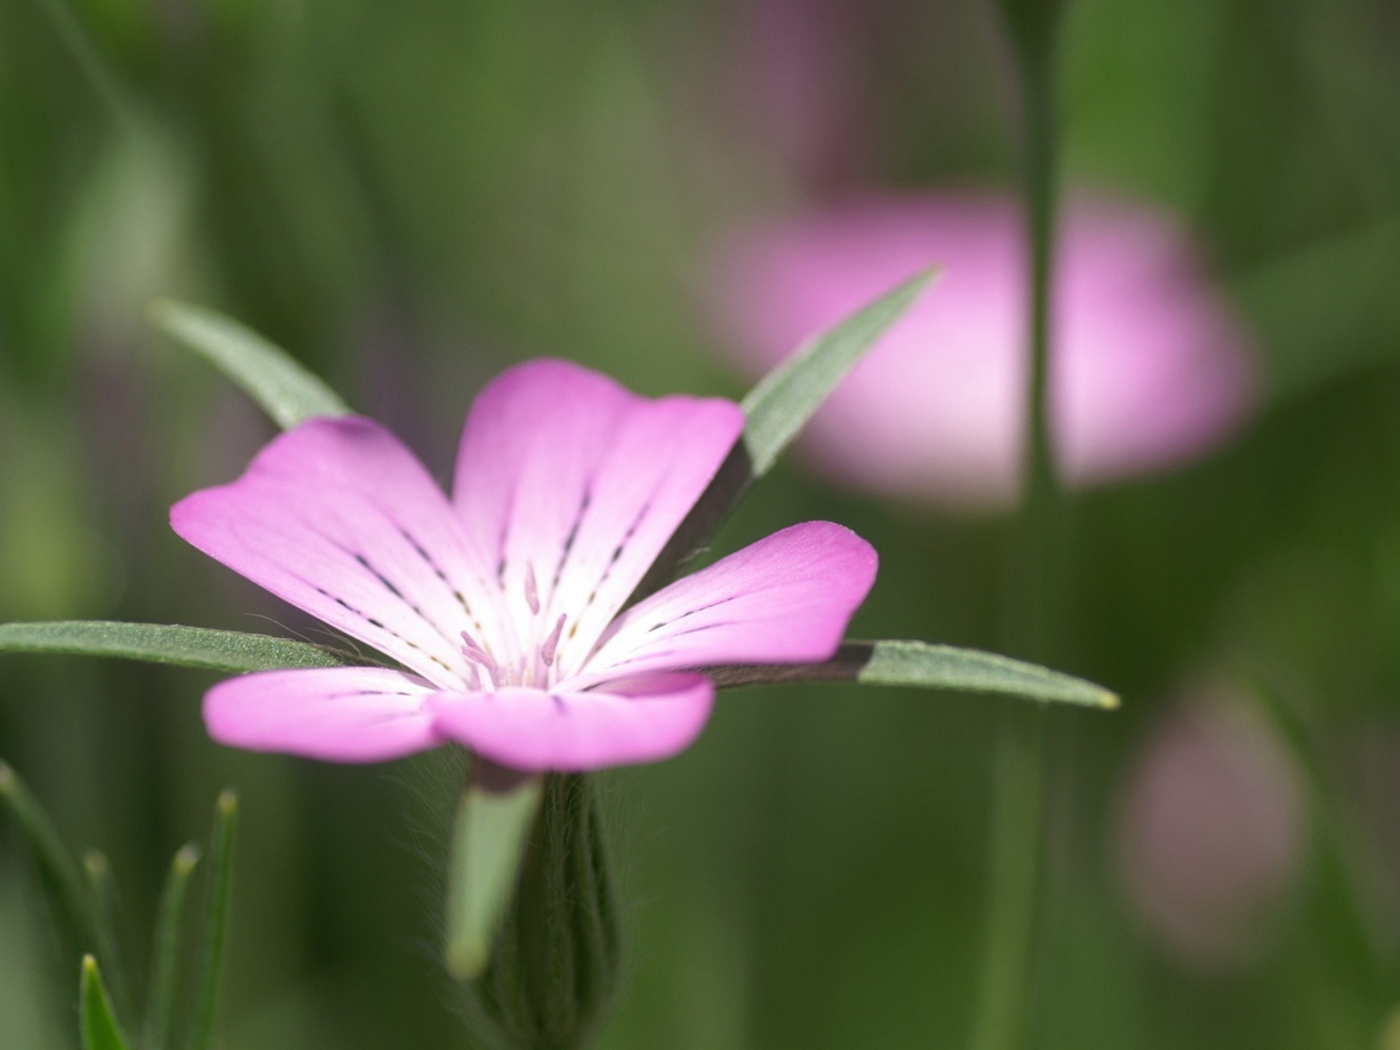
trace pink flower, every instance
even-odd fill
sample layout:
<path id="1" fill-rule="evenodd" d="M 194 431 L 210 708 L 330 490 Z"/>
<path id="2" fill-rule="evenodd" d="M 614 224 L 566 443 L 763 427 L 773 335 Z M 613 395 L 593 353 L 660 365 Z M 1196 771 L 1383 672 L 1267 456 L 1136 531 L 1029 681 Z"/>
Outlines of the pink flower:
<path id="1" fill-rule="evenodd" d="M 1016 201 L 1005 196 L 945 194 L 920 198 L 865 200 L 807 218 L 751 230 L 728 243 L 718 256 L 716 314 L 737 362 L 751 374 L 763 373 L 803 340 L 931 262 L 941 265 L 944 276 L 863 361 L 816 415 L 806 435 L 805 450 L 818 466 L 852 487 L 932 502 L 1001 507 L 1014 502 L 1019 483 L 1027 360 L 1022 220 Z M 1168 215 L 1139 206 L 1100 199 L 1072 199 L 1062 221 L 1052 369 L 1052 423 L 1061 473 L 1075 487 L 1142 473 L 1204 453 L 1230 433 L 1249 408 L 1256 388 L 1255 364 L 1247 336 L 1202 278 L 1191 245 Z"/>
<path id="2" fill-rule="evenodd" d="M 523 771 L 577 771 L 662 759 L 683 749 L 700 733 L 712 707 L 714 684 L 696 669 L 723 664 L 809 662 L 830 658 L 874 578 L 877 557 L 871 546 L 840 525 L 813 521 L 778 532 L 624 609 L 626 601 L 742 434 L 743 413 L 729 401 L 684 397 L 644 400 L 592 371 L 560 361 L 535 361 L 511 369 L 489 384 L 471 408 L 461 441 L 451 500 L 395 436 L 365 417 L 317 418 L 273 440 L 234 483 L 194 493 L 172 509 L 177 534 L 220 562 L 403 666 L 268 671 L 222 681 L 204 699 L 210 735 L 228 745 L 347 762 L 386 760 L 455 740 L 500 765 Z"/>
<path id="3" fill-rule="evenodd" d="M 776 150 L 806 181 L 827 184 L 848 180 L 871 152 L 864 147 L 872 123 L 870 89 L 862 56 L 864 22 L 862 5 L 801 0 L 762 0 L 744 7 L 746 68 L 738 70 L 736 95 L 768 147 Z"/>

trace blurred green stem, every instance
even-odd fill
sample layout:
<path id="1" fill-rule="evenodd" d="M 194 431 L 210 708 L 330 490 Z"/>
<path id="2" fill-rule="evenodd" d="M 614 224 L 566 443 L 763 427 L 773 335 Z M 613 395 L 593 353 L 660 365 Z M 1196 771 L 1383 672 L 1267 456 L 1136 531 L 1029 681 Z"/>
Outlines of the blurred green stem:
<path id="1" fill-rule="evenodd" d="M 1019 1045 L 1030 975 L 1035 926 L 1039 866 L 1041 810 L 1040 795 L 1043 770 L 1044 710 L 1015 708 L 1004 712 L 999 728 L 993 772 L 993 809 L 988 863 L 990 876 L 982 968 L 972 1040 L 974 1050 L 1004 1050 Z"/>
<path id="2" fill-rule="evenodd" d="M 1025 475 L 1022 505 L 1011 536 L 1007 644 L 1011 652 L 1038 662 L 1055 658 L 1054 635 L 1062 613 L 1061 558 L 1062 505 L 1054 467 L 1049 421 L 1051 306 L 1051 277 L 1056 213 L 1056 37 L 1062 0 L 1003 0 L 1003 13 L 1015 56 L 1021 106 L 1023 173 L 1029 256 L 1030 369 L 1026 392 L 1024 450 Z M 1042 831 L 1042 789 L 1045 743 L 1045 711 L 1010 706 L 1002 713 L 995 756 L 989 856 L 990 877 L 983 964 L 970 1044 L 976 1050 L 1011 1050 L 1021 1043 L 1034 954 Z"/>
<path id="3" fill-rule="evenodd" d="M 189 1050 L 207 1050 L 212 1041 L 227 932 L 232 864 L 238 805 L 236 795 L 230 790 L 224 790 L 217 800 L 209 860 L 209 885 L 206 906 L 203 955 L 195 974 L 197 993 L 192 1024 L 186 1045 Z"/>
<path id="4" fill-rule="evenodd" d="M 168 1050 L 175 1027 L 184 925 L 184 907 L 190 879 L 201 854 L 197 845 L 190 843 L 179 850 L 172 862 L 159 905 L 152 952 L 151 982 L 144 1022 L 144 1046 L 149 1050 Z"/>
<path id="5" fill-rule="evenodd" d="M 101 100 L 108 108 L 120 126 L 127 129 L 135 124 L 134 108 L 127 91 L 115 71 L 96 46 L 76 14 L 65 0 L 34 0 L 48 16 L 56 31 Z"/>
<path id="6" fill-rule="evenodd" d="M 131 1017 L 130 983 L 127 973 L 121 938 L 118 933 L 120 926 L 120 911 L 114 877 L 110 863 L 104 854 L 92 849 L 83 858 L 83 866 L 91 896 L 94 915 L 94 929 L 95 945 L 106 975 L 106 983 L 117 1017 Z"/>

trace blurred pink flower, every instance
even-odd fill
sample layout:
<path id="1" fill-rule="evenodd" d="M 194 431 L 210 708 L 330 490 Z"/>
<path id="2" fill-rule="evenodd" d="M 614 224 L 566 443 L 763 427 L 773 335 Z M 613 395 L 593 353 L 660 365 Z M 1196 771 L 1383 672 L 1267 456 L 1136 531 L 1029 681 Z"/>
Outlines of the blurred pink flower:
<path id="1" fill-rule="evenodd" d="M 944 275 L 853 372 L 813 419 L 803 447 L 815 464 L 850 486 L 927 502 L 1003 507 L 1014 502 L 1019 484 L 1027 346 L 1022 216 L 1012 197 L 968 193 L 859 201 L 799 219 L 750 229 L 728 239 L 712 261 L 712 311 L 736 363 L 749 375 L 761 375 L 811 335 L 933 262 Z M 1159 211 L 1116 200 L 1081 198 L 1069 201 L 1062 220 L 1052 368 L 1052 424 L 1061 472 L 1074 487 L 1144 473 L 1202 454 L 1228 436 L 1250 408 L 1256 388 L 1256 365 L 1249 338 L 1205 281 L 1191 244 L 1172 218 Z"/>
<path id="2" fill-rule="evenodd" d="M 861 166 L 869 151 L 864 148 L 871 121 L 870 87 L 862 67 L 860 30 L 866 10 L 849 0 L 759 0 L 742 8 L 747 24 L 747 76 L 742 76 L 744 103 L 756 119 L 766 144 L 780 155 L 808 184 L 819 185 L 846 180 Z"/>
<path id="3" fill-rule="evenodd" d="M 1157 726 L 1131 768 L 1122 801 L 1118 839 L 1119 869 L 1131 904 L 1147 930 L 1178 959 L 1198 968 L 1218 970 L 1242 963 L 1257 949 L 1262 923 L 1299 874 L 1306 834 L 1303 790 L 1297 766 L 1272 729 L 1243 698 L 1218 689 L 1191 699 Z"/>
<path id="4" fill-rule="evenodd" d="M 840 525 L 811 521 L 774 534 L 625 608 L 627 600 L 738 440 L 744 421 L 738 405 L 718 399 L 637 397 L 600 374 L 561 361 L 537 361 L 510 369 L 483 389 L 465 423 L 450 501 L 408 449 L 383 427 L 362 417 L 311 420 L 272 441 L 235 483 L 194 493 L 171 509 L 174 531 L 212 557 L 347 635 L 379 649 L 405 668 L 357 667 L 255 673 L 221 682 L 205 698 L 205 719 L 212 737 L 228 745 L 347 762 L 386 760 L 453 740 L 510 769 L 577 771 L 662 759 L 688 746 L 709 718 L 715 685 L 697 669 L 723 664 L 809 662 L 833 656 L 849 619 L 873 583 L 877 558 L 871 546 Z"/>

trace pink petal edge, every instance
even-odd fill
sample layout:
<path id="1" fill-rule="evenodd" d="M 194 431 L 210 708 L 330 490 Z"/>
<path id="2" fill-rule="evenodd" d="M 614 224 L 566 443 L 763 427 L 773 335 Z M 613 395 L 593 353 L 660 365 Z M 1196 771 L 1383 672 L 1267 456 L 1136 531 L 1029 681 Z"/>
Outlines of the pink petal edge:
<path id="1" fill-rule="evenodd" d="M 879 560 L 873 547 L 849 529 L 831 522 L 808 522 L 788 527 L 746 547 L 705 569 L 678 580 L 620 616 L 577 680 L 591 684 L 623 674 L 697 668 L 727 663 L 798 663 L 825 660 L 835 654 L 849 621 L 873 585 Z"/>
<path id="2" fill-rule="evenodd" d="M 479 559 L 466 549 L 448 500 L 412 453 L 381 425 L 360 417 L 312 420 L 272 440 L 236 482 L 195 492 L 172 507 L 170 520 L 177 534 L 214 559 L 348 635 L 374 647 L 443 687 L 456 688 L 466 679 L 459 631 L 499 621 L 495 587 L 483 581 Z"/>
<path id="3" fill-rule="evenodd" d="M 333 762 L 362 763 L 386 761 L 438 746 L 441 742 L 425 702 L 433 687 L 421 678 L 390 669 L 349 667 L 259 672 L 219 682 L 205 696 L 203 714 L 210 737 L 224 745 L 251 750 L 284 753 Z"/>
<path id="4" fill-rule="evenodd" d="M 714 685 L 698 674 L 657 674 L 616 682 L 596 692 L 507 688 L 496 693 L 457 694 L 437 693 L 427 700 L 438 732 L 459 742 L 499 765 L 526 772 L 580 772 L 660 760 L 673 756 L 688 747 L 704 727 L 713 705 Z"/>

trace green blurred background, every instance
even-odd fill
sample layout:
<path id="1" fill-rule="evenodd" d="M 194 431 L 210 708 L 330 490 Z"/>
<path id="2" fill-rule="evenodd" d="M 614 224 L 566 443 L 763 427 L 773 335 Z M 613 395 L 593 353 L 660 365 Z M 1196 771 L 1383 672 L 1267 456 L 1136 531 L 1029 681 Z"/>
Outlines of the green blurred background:
<path id="1" fill-rule="evenodd" d="M 1012 94 L 989 6 L 974 0 L 808 3 L 834 17 L 861 84 L 858 145 L 826 164 L 796 163 L 755 105 L 753 5 L 687 0 L 72 0 L 0 0 L 0 620 L 82 616 L 305 632 L 312 624 L 176 540 L 165 520 L 174 499 L 238 473 L 272 427 L 226 383 L 149 332 L 142 312 L 157 294 L 221 307 L 292 350 L 365 411 L 388 422 L 444 477 L 466 406 L 483 381 L 514 360 L 552 353 L 607 370 L 640 391 L 741 394 L 698 310 L 705 247 L 729 224 L 859 185 L 1014 184 Z M 1064 666 L 1122 692 L 1120 713 L 1053 712 L 1045 912 L 1027 1043 L 1036 1048 L 1378 1047 L 1400 986 L 1400 7 L 1392 0 L 1077 0 L 1066 36 L 1067 176 L 1171 206 L 1200 232 L 1224 287 L 1257 334 L 1268 379 L 1261 408 L 1236 440 L 1193 468 L 1076 497 L 1074 624 Z M 604 1049 L 949 1047 L 965 1037 L 979 958 L 989 767 L 997 700 L 826 687 L 729 693 L 697 746 L 674 761 L 602 777 L 631 921 L 631 972 Z M 134 930 L 146 930 L 169 855 L 205 830 L 216 790 L 236 786 L 244 805 L 221 1039 L 227 1050 L 466 1046 L 436 955 L 436 911 L 455 774 L 441 755 L 385 767 L 343 768 L 221 749 L 204 736 L 198 710 L 206 674 L 95 661 L 0 657 L 0 753 L 28 778 L 73 844 L 110 853 Z M 1271 772 L 1264 793 L 1202 790 L 1247 841 L 1254 808 L 1283 807 L 1298 847 L 1277 872 L 1197 921 L 1227 931 L 1221 950 L 1155 916 L 1131 887 L 1135 773 L 1173 727 L 1213 725 L 1227 707 Z M 1006 525 L 843 496 L 790 464 L 767 481 L 720 537 L 725 550 L 792 521 L 823 516 L 849 524 L 879 547 L 884 572 L 854 631 L 997 648 Z M 45 1050 L 73 1038 L 72 988 L 47 984 L 45 928 L 17 836 L 0 825 L 0 1047 Z"/>

